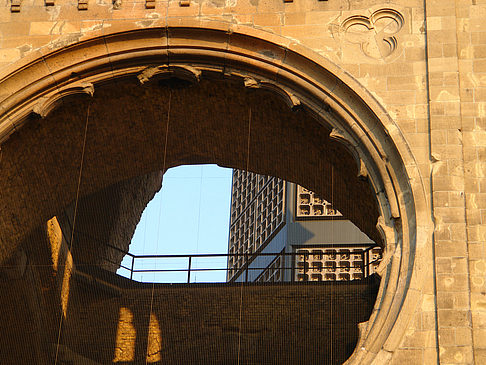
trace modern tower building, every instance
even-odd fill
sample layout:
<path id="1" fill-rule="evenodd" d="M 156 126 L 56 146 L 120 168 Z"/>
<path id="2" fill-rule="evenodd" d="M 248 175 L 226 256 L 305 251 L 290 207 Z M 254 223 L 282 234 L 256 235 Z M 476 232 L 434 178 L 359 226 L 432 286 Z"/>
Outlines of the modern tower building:
<path id="1" fill-rule="evenodd" d="M 229 243 L 228 276 L 227 281 L 339 281 L 358 280 L 368 276 L 375 270 L 381 258 L 381 249 L 352 223 L 348 220 L 327 201 L 302 186 L 277 178 L 234 169 L 233 176 Z"/>

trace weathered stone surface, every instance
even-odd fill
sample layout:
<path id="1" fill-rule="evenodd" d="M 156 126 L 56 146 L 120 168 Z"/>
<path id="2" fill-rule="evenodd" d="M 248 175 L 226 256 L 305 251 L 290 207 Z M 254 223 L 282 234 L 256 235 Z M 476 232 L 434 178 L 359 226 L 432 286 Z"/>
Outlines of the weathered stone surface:
<path id="1" fill-rule="evenodd" d="M 368 281 L 340 284 L 299 285 L 290 283 L 233 285 L 209 284 L 189 287 L 185 285 L 156 285 L 152 293 L 152 284 L 121 281 L 113 282 L 106 279 L 112 284 L 119 284 L 121 291 L 121 296 L 111 297 L 101 289 L 95 292 L 80 280 L 74 280 L 69 317 L 72 322 L 67 322 L 63 344 L 82 356 L 105 363 L 131 359 L 135 363 L 141 363 L 158 353 L 162 363 L 169 364 L 189 363 L 194 364 L 223 363 L 236 363 L 239 358 L 242 363 L 277 364 L 341 363 L 349 356 L 357 341 L 357 323 L 369 317 L 374 299 L 376 287 Z M 87 296 L 93 299 L 87 306 L 82 298 Z M 147 356 L 147 349 L 152 344 L 152 356 Z M 79 323 L 84 323 L 83 332 L 78 329 Z M 359 310 L 351 311 L 354 303 Z M 103 317 L 97 316 L 100 312 L 104 313 Z"/>
<path id="2" fill-rule="evenodd" d="M 98 265 L 107 270 L 115 271 L 124 256 L 124 252 L 128 252 L 130 243 L 136 227 L 147 204 L 153 198 L 155 193 L 161 188 L 162 172 L 155 172 L 115 184 L 96 193 L 87 196 L 79 201 L 77 205 L 74 203 L 59 216 L 64 234 L 67 235 L 68 242 L 72 242 L 70 246 L 75 261 L 78 266 L 87 265 Z M 73 213 L 76 208 L 76 215 Z"/>
<path id="3" fill-rule="evenodd" d="M 25 231 L 17 230 L 16 234 L 22 236 L 28 229 L 71 206 L 69 216 L 73 216 L 82 156 L 83 164 L 79 194 L 81 198 L 107 186 L 153 171 L 162 170 L 185 163 L 216 163 L 285 178 L 290 181 L 297 181 L 324 196 L 333 196 L 336 207 L 378 242 L 379 238 L 374 226 L 378 218 L 376 203 L 368 182 L 358 179 L 357 163 L 341 144 L 330 140 L 328 127 L 321 125 L 304 110 L 292 111 L 277 97 L 266 91 L 246 89 L 241 85 L 205 81 L 184 89 L 170 89 L 163 81 L 140 87 L 134 79 L 98 89 L 92 100 L 79 103 L 70 102 L 42 120 L 34 121 L 3 145 L 4 171 L 10 178 L 1 180 L 1 192 L 7 192 L 17 183 L 22 192 L 1 193 L 2 212 L 19 216 Z M 78 232 L 81 238 L 89 225 L 96 232 L 96 224 L 107 224 L 99 230 L 101 236 L 92 238 L 100 243 L 112 241 L 110 218 L 115 225 L 128 229 L 120 238 L 121 248 L 125 249 L 130 236 L 126 219 L 130 216 L 132 229 L 150 196 L 143 198 L 121 184 L 79 201 Z M 20 180 L 27 174 L 36 180 L 34 186 L 21 185 Z M 154 183 L 140 179 L 139 186 L 147 186 L 148 194 L 154 191 Z M 50 133 L 56 134 L 57 144 L 45 143 Z M 83 155 L 84 131 L 88 117 L 86 147 Z M 125 213 L 131 201 L 138 201 L 139 207 L 132 206 L 129 213 Z M 84 253 L 84 245 L 80 243 L 77 250 L 88 257 L 84 261 L 93 254 Z M 99 244 L 82 238 L 83 243 L 93 247 Z M 169 93 L 171 100 L 170 121 L 167 120 Z M 165 146 L 165 132 L 168 128 L 169 135 Z M 89 213 L 93 208 L 100 216 Z M 137 179 L 130 183 L 137 187 Z M 130 103 L 133 97 L 138 103 Z M 15 204 L 20 199 L 25 203 Z"/>
<path id="4" fill-rule="evenodd" d="M 209 50 L 226 49 L 226 60 L 217 62 L 219 80 L 238 70 L 243 78 L 258 73 L 261 57 L 265 57 L 267 78 L 281 83 L 287 71 L 294 72 L 293 81 L 278 85 L 293 90 L 303 80 L 294 74 L 299 67 L 299 57 L 312 60 L 341 79 L 332 90 L 346 106 L 363 99 L 377 117 L 376 127 L 361 133 L 358 143 L 364 146 L 367 132 L 385 145 L 396 146 L 400 158 L 391 157 L 381 150 L 378 154 L 386 169 L 401 159 L 402 170 L 388 169 L 411 184 L 409 192 L 386 181 L 387 173 L 374 171 L 385 183 L 373 191 L 366 183 L 356 182 L 357 163 L 341 147 L 326 140 L 330 129 L 318 124 L 334 125 L 338 107 L 323 93 L 317 106 L 295 112 L 261 91 L 236 89 L 231 83 L 221 82 L 218 90 L 205 81 L 191 91 L 175 91 L 172 99 L 173 125 L 166 167 L 188 162 L 217 162 L 225 166 L 246 167 L 247 161 L 256 172 L 276 174 L 306 185 L 328 196 L 335 192 L 336 205 L 372 237 L 379 237 L 374 228 L 379 215 L 389 215 L 386 243 L 388 262 L 383 298 L 398 315 L 364 325 L 363 351 L 356 354 L 353 364 L 371 363 L 374 358 L 393 363 L 485 363 L 483 330 L 486 326 L 485 284 L 486 238 L 486 5 L 484 0 L 465 1 L 443 0 L 347 1 L 275 0 L 122 1 L 114 2 L 30 2 L 8 1 L 0 6 L 0 135 L 11 135 L 0 147 L 0 262 L 15 252 L 17 246 L 27 247 L 27 263 L 37 252 L 28 241 L 46 220 L 68 208 L 75 199 L 85 120 L 88 101 L 78 96 L 53 113 L 44 102 L 51 82 L 60 91 L 82 74 L 61 72 L 68 62 L 74 65 L 109 57 L 110 63 L 90 76 L 116 73 L 131 52 L 147 52 L 139 58 L 139 66 L 151 65 L 157 52 L 158 65 L 172 62 L 187 50 L 199 47 L 199 56 L 180 57 L 181 63 L 192 67 L 213 58 Z M 98 189 L 108 189 L 112 219 L 101 222 L 96 240 L 108 240 L 124 248 L 142 207 L 155 189 L 157 178 L 146 174 L 163 169 L 161 157 L 168 94 L 152 85 L 139 86 L 118 79 L 116 91 L 107 86 L 96 89 L 88 131 L 86 163 L 81 186 L 82 207 L 93 207 L 104 195 Z M 96 244 L 81 240 L 72 252 L 80 262 L 95 262 Z M 304 74 L 319 88 L 323 70 L 307 65 Z M 249 105 L 254 119 L 250 155 L 246 148 Z M 263 44 L 263 40 L 277 44 L 280 50 L 249 50 L 248 44 Z M 92 47 L 77 47 L 56 59 L 48 56 L 85 40 Z M 412 242 L 395 251 L 394 232 L 412 232 L 397 238 Z M 399 202 L 385 209 L 384 195 L 390 198 L 394 189 L 398 189 Z M 329 110 L 327 120 L 309 117 L 308 110 Z M 36 107 L 19 96 L 35 87 Z M 79 220 L 80 227 L 93 225 L 97 217 L 87 215 Z M 49 115 L 44 119 L 26 118 L 25 109 Z M 243 71 L 236 66 L 246 52 L 251 56 Z M 111 42 L 112 33 L 127 31 L 123 41 Z M 337 184 L 328 184 L 330 166 L 334 164 Z M 16 363 L 41 363 L 42 357 L 26 357 Z M 364 121 L 351 112 L 346 117 L 358 126 Z M 25 297 L 34 298 L 35 289 L 25 286 Z M 141 202 L 128 214 L 125 208 L 132 201 Z M 35 277 L 35 269 L 27 267 L 23 277 Z M 203 38 L 191 30 L 195 28 L 209 30 Z M 138 37 L 136 30 L 150 30 L 150 36 Z M 417 221 L 405 219 L 406 212 L 413 212 Z M 373 135 L 383 127 L 387 135 Z M 339 89 L 340 83 L 347 83 L 350 89 Z M 287 158 L 293 154 L 301 156 L 301 160 Z M 133 165 L 119 163 L 132 160 Z"/>

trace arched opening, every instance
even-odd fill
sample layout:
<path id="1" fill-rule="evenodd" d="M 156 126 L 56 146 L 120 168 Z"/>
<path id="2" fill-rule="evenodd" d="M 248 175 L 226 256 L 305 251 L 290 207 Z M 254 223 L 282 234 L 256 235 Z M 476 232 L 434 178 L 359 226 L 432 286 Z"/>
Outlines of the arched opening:
<path id="1" fill-rule="evenodd" d="M 129 249 L 117 271 L 118 274 L 141 282 L 176 283 L 225 282 L 227 258 L 223 256 L 228 250 L 228 234 L 229 230 L 232 176 L 232 169 L 225 168 L 210 164 L 202 165 L 184 165 L 166 170 L 162 187 L 145 208 L 131 240 Z M 189 256 L 191 259 L 192 275 L 188 274 Z M 169 271 L 151 271 L 164 269 Z M 195 257 L 185 255 L 197 255 Z"/>
<path id="2" fill-rule="evenodd" d="M 332 202 L 326 200 L 302 186 L 269 176 L 204 164 L 180 166 L 166 170 L 161 188 L 145 208 L 131 240 L 130 246 L 121 263 L 111 261 L 108 256 L 101 267 L 111 269 L 119 264 L 117 274 L 142 282 L 171 283 L 200 283 L 232 281 L 267 282 L 360 280 L 372 274 L 379 264 L 382 250 L 333 206 Z M 92 224 L 85 224 L 81 231 L 77 228 L 73 241 L 84 240 L 81 236 L 95 239 L 95 235 L 84 230 L 92 230 Z M 306 258 L 310 252 L 314 254 L 304 270 L 296 268 L 306 264 L 293 255 L 304 250 Z M 97 246 L 105 246 L 122 251 L 108 242 L 97 242 Z M 65 212 L 66 222 L 73 226 L 72 213 Z M 88 214 L 96 207 L 92 206 L 83 209 Z M 286 256 L 270 254 L 283 252 Z"/>
<path id="3" fill-rule="evenodd" d="M 5 99 L 2 106 L 5 111 L 2 127 L 2 169 L 9 178 L 1 180 L 2 221 L 6 222 L 0 238 L 3 257 L 7 257 L 43 222 L 74 201 L 77 193 L 82 197 L 116 184 L 115 191 L 121 191 L 131 184 L 156 187 L 160 178 L 156 171 L 188 162 L 194 163 L 215 162 L 219 164 L 282 177 L 309 187 L 323 196 L 329 196 L 334 185 L 339 189 L 334 192 L 335 205 L 365 232 L 388 249 L 382 269 L 384 275 L 375 312 L 362 334 L 359 350 L 350 361 L 369 363 L 380 351 L 391 352 L 395 344 L 386 342 L 391 331 L 402 331 L 414 304 L 408 292 L 420 290 L 420 278 L 412 282 L 417 237 L 427 241 L 428 231 L 417 224 L 417 214 L 423 212 L 415 206 L 413 195 L 423 193 L 418 170 L 397 130 L 372 99 L 352 88 L 357 85 L 343 75 L 346 85 L 329 69 L 337 69 L 324 61 L 321 66 L 285 45 L 272 43 L 242 34 L 200 29 L 169 28 L 170 42 L 161 41 L 166 31 L 154 30 L 106 36 L 51 55 L 41 62 L 52 63 L 47 79 L 34 74 L 34 64 L 2 81 L 2 86 L 13 95 Z M 77 257 L 81 261 L 96 263 L 97 256 L 84 244 Z M 125 235 L 139 218 L 130 215 L 119 228 Z M 212 46 L 190 47 L 188 39 L 205 39 Z M 67 99 L 68 94 L 94 91 L 93 97 Z M 82 178 L 77 185 L 80 168 L 72 162 L 79 161 L 85 147 Z M 97 54 L 97 46 L 103 43 L 110 45 L 110 54 Z M 86 47 L 94 51 L 90 57 L 77 57 L 78 52 Z M 32 110 L 45 119 L 25 118 Z M 60 142 L 53 145 L 45 144 L 53 135 Z M 72 56 L 68 64 L 62 61 L 63 52 Z M 52 106 L 59 101 L 64 105 L 49 113 Z M 29 175 L 29 187 L 24 186 L 22 177 Z M 179 79 L 200 80 L 189 85 Z M 410 187 L 409 174 L 418 180 Z M 331 167 L 334 184 L 328 183 Z M 258 48 L 272 51 L 259 54 Z M 168 129 L 167 120 L 176 121 Z M 148 189 L 142 195 L 149 196 L 153 193 Z M 400 153 L 394 145 L 400 141 Z M 86 144 L 81 143 L 86 130 Z M 309 174 L 313 169 L 323 174 Z M 22 130 L 12 133 L 23 124 Z M 378 220 L 379 231 L 374 228 Z"/>

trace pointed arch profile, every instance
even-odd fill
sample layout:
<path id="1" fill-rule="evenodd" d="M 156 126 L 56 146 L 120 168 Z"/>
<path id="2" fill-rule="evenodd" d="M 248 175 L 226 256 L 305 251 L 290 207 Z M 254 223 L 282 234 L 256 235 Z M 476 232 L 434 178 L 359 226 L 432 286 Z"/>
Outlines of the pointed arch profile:
<path id="1" fill-rule="evenodd" d="M 420 269 L 420 256 L 427 256 L 426 249 L 431 240 L 431 224 L 423 180 L 418 165 L 398 127 L 386 111 L 363 86 L 338 65 L 291 40 L 263 31 L 239 25 L 214 22 L 194 22 L 185 24 L 168 24 L 164 27 L 141 29 L 120 29 L 99 35 L 57 50 L 39 49 L 9 68 L 0 80 L 0 146 L 8 144 L 10 140 L 35 118 L 45 118 L 72 96 L 80 95 L 93 96 L 98 87 L 128 77 L 137 77 L 140 84 L 150 83 L 153 79 L 174 77 L 196 83 L 200 80 L 235 80 L 245 87 L 267 90 L 277 95 L 292 109 L 305 108 L 316 120 L 332 127 L 329 139 L 342 143 L 354 158 L 361 178 L 369 181 L 377 214 L 374 219 L 363 219 L 364 214 L 353 213 L 353 209 L 339 206 L 361 229 L 385 246 L 385 257 L 379 269 L 382 277 L 380 290 L 371 319 L 361 325 L 359 343 L 347 364 L 370 364 L 375 360 L 389 360 L 398 346 L 413 313 L 422 289 L 423 273 Z M 21 211 L 8 210 L 0 210 L 0 262 L 9 255 L 28 230 L 29 221 L 22 218 Z M 2 198 L 15 193 L 16 187 L 11 185 Z M 36 209 L 25 205 L 24 209 Z M 344 197 L 341 204 L 346 205 Z"/>

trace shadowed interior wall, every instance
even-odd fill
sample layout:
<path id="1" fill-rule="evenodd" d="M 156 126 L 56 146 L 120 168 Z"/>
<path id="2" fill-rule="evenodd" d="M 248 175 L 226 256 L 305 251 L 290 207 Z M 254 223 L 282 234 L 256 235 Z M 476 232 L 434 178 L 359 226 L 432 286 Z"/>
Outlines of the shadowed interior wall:
<path id="1" fill-rule="evenodd" d="M 372 311 L 380 281 L 375 275 L 362 281 L 353 282 L 258 284 L 180 284 L 166 285 L 135 282 L 89 265 L 69 266 L 65 239 L 52 231 L 46 236 L 45 229 L 36 229 L 24 246 L 29 260 L 21 275 L 2 273 L 0 285 L 3 294 L 0 298 L 0 303 L 4 309 L 0 314 L 0 331 L 11 335 L 0 337 L 0 353 L 3 364 L 52 364 L 56 356 L 59 364 L 66 363 L 92 365 L 116 362 L 137 364 L 145 362 L 148 348 L 153 363 L 174 364 L 236 364 L 239 355 L 242 364 L 341 364 L 354 351 L 358 338 L 358 323 L 367 321 Z M 61 244 L 58 257 L 54 261 L 49 246 L 58 239 Z"/>
<path id="2" fill-rule="evenodd" d="M 374 276 L 365 280 L 346 283 L 260 284 L 205 284 L 189 287 L 184 284 L 156 285 L 153 294 L 153 302 L 151 307 L 152 284 L 132 282 L 108 273 L 103 277 L 111 287 L 93 286 L 84 276 L 75 281 L 71 303 L 62 343 L 79 355 L 104 363 L 110 363 L 117 351 L 134 352 L 134 363 L 144 363 L 147 355 L 147 347 L 160 354 L 161 364 L 237 364 L 239 359 L 241 364 L 341 364 L 352 354 L 358 339 L 358 323 L 368 320 L 373 307 L 379 282 Z M 123 344 L 119 343 L 120 320 L 129 317 L 132 330 L 127 332 Z M 160 337 L 155 341 L 161 345 L 156 348 L 150 345 L 150 332 L 157 333 L 157 329 L 148 327 L 158 323 Z M 119 318 L 122 312 L 129 313 L 123 318 Z M 240 326 L 240 304 L 241 308 L 241 331 Z"/>
<path id="3" fill-rule="evenodd" d="M 3 242 L 10 242 L 11 247 L 0 248 L 4 259 L 30 230 L 60 213 L 75 200 L 81 164 L 83 160 L 79 197 L 83 197 L 119 182 L 152 172 L 187 163 L 216 163 L 284 178 L 310 188 L 328 200 L 333 200 L 337 208 L 373 239 L 381 242 L 375 227 L 378 216 L 376 200 L 369 183 L 358 178 L 358 164 L 342 145 L 329 138 L 330 128 L 318 122 L 304 108 L 293 111 L 277 96 L 268 91 L 244 88 L 242 84 L 225 80 L 205 81 L 183 88 L 160 81 L 141 86 L 136 79 L 128 79 L 97 87 L 93 100 L 79 97 L 68 100 L 45 118 L 31 121 L 3 145 L 2 173 L 0 177 L 0 232 Z M 85 127 L 87 129 L 85 149 L 83 153 Z"/>
<path id="4" fill-rule="evenodd" d="M 144 210 L 149 201 L 153 199 L 156 192 L 160 190 L 162 181 L 162 173 L 158 171 L 117 183 L 100 191 L 81 198 L 77 206 L 73 202 L 59 218 L 62 229 L 68 240 L 71 241 L 72 229 L 75 226 L 71 249 L 76 264 L 98 265 L 110 271 L 116 271 L 124 255 L 123 251 L 128 253 L 130 242 Z M 119 248 L 121 252 L 108 247 L 113 246 Z"/>

